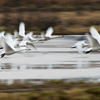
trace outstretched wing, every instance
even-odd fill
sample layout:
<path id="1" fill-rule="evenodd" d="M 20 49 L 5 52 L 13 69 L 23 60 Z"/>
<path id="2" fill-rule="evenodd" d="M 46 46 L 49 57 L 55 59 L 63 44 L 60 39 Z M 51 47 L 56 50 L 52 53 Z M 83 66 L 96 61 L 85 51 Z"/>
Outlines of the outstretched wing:
<path id="1" fill-rule="evenodd" d="M 90 43 L 91 47 L 96 47 L 94 46 L 98 47 L 99 45 L 98 41 L 92 37 L 89 33 L 87 33 L 85 34 L 87 38 Z"/>
<path id="2" fill-rule="evenodd" d="M 19 35 L 24 37 L 25 35 L 25 25 L 22 21 L 19 26 Z"/>
<path id="3" fill-rule="evenodd" d="M 26 34 L 23 40 L 25 40 L 26 42 L 26 40 L 30 41 L 31 40 L 35 40 L 32 36 L 33 32 L 30 32 Z"/>
<path id="4" fill-rule="evenodd" d="M 29 34 L 29 38 L 31 41 L 35 41 L 38 40 L 34 38 L 33 32 L 27 33 Z"/>
<path id="5" fill-rule="evenodd" d="M 6 31 L 2 31 L 1 33 L 0 31 L 0 45 L 2 45 L 2 37 L 4 36 L 5 32 Z"/>
<path id="6" fill-rule="evenodd" d="M 98 42 L 100 45 L 100 36 L 97 30 L 93 27 L 91 27 L 90 30 L 90 32 L 93 38 L 95 38 Z"/>
<path id="7" fill-rule="evenodd" d="M 14 42 L 12 38 L 11 34 L 8 33 L 6 36 L 6 38 L 4 38 L 4 45 L 5 51 L 8 51 L 6 52 L 11 51 L 16 51 L 16 49 L 14 47 Z"/>
<path id="8" fill-rule="evenodd" d="M 54 31 L 52 27 L 49 27 L 46 32 L 45 36 L 47 37 L 51 37 L 51 36 L 53 32 Z"/>
<path id="9" fill-rule="evenodd" d="M 82 42 L 78 42 L 76 46 L 77 49 L 80 54 L 83 54 L 82 46 Z"/>
<path id="10" fill-rule="evenodd" d="M 37 49 L 34 45 L 33 43 L 35 42 L 26 42 L 26 47 L 29 48 L 33 48 L 37 50 Z"/>

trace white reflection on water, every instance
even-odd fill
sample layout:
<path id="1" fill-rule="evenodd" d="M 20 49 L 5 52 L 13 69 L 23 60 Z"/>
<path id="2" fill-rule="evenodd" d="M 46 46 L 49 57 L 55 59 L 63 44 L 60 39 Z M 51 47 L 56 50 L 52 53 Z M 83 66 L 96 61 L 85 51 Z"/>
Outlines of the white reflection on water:
<path id="1" fill-rule="evenodd" d="M 25 70 L 32 69 L 30 70 L 39 69 L 78 69 L 93 68 L 100 68 L 99 64 L 94 64 L 90 62 L 88 62 L 78 61 L 77 64 L 35 64 L 33 65 L 29 64 L 25 65 L 27 64 L 15 65 L 10 63 L 6 63 L 0 64 L 0 69 L 1 73 L 3 71 L 13 71 L 16 70 L 14 71 L 19 70 Z"/>
<path id="2" fill-rule="evenodd" d="M 8 72 L 10 71 L 4 71 L 0 72 L 0 79 L 67 79 L 72 78 L 70 79 L 75 78 L 100 78 L 100 68 L 88 68 L 84 69 L 53 69 L 49 70 L 45 69 L 36 69 L 32 70 L 30 69 L 26 70 L 12 71 Z"/>

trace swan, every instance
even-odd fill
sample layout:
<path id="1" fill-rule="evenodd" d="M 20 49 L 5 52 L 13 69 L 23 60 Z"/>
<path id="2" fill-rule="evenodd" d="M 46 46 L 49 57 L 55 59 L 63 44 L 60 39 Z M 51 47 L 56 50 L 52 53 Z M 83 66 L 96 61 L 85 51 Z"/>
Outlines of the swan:
<path id="1" fill-rule="evenodd" d="M 32 36 L 33 32 L 28 32 L 30 33 L 26 34 L 25 38 L 19 43 L 19 45 L 14 46 L 17 47 L 17 46 L 20 47 L 29 47 L 30 46 L 36 49 L 36 46 L 35 48 L 34 43 L 36 43 L 41 42 L 39 40 L 41 39 L 36 40 L 38 39 L 33 39 Z M 41 43 L 43 43 L 42 40 Z"/>
<path id="2" fill-rule="evenodd" d="M 42 39 L 46 41 L 47 40 L 53 39 L 59 37 L 63 37 L 63 35 L 58 35 L 52 36 L 52 34 L 54 30 L 52 27 L 50 27 L 46 30 L 46 34 L 45 35 L 43 31 L 41 34 Z"/>
<path id="3" fill-rule="evenodd" d="M 87 41 L 80 41 L 78 42 L 71 47 L 72 48 L 77 48 L 78 52 L 81 54 L 83 54 L 83 52 L 82 48 L 87 47 L 90 45 L 85 42 Z"/>
<path id="4" fill-rule="evenodd" d="M 38 41 L 31 42 L 29 41 L 22 41 L 19 45 L 18 47 L 28 47 L 26 48 L 31 47 L 37 50 L 37 48 L 33 45 L 36 43 L 38 43 Z M 15 45 L 15 47 L 16 47 L 16 46 Z"/>
<path id="5" fill-rule="evenodd" d="M 16 50 L 16 48 L 14 48 L 13 40 L 11 36 L 12 35 L 8 33 L 5 38 L 4 34 L 2 37 L 3 41 L 3 44 L 4 50 L 1 54 L 1 58 L 5 56 L 6 55 L 10 55 L 16 53 L 20 51 L 27 50 L 31 50 L 27 48 L 23 49 Z"/>
<path id="6" fill-rule="evenodd" d="M 23 40 L 26 41 L 27 41 L 27 40 L 31 42 L 36 42 L 34 41 L 38 42 L 41 41 L 41 43 L 44 42 L 40 39 L 33 38 L 33 32 L 30 32 L 26 34 Z"/>
<path id="7" fill-rule="evenodd" d="M 92 46 L 85 51 L 86 54 L 92 52 L 90 51 L 95 51 L 100 50 L 100 45 L 98 41 L 94 38 L 93 39 L 93 35 L 92 37 L 89 33 L 86 33 L 86 36 L 90 43 L 90 46 Z M 91 30 L 91 29 L 90 28 L 90 30 Z"/>
<path id="8" fill-rule="evenodd" d="M 33 36 L 33 32 L 30 32 L 25 35 L 25 24 L 22 22 L 20 22 L 19 27 L 19 35 L 17 31 L 14 31 L 15 36 L 19 38 L 18 39 L 14 41 L 16 41 L 16 46 L 19 46 L 22 41 L 29 41 L 33 42 L 36 41 L 40 41 L 38 39 L 34 39 Z M 42 41 L 41 40 L 41 42 L 42 42 Z"/>

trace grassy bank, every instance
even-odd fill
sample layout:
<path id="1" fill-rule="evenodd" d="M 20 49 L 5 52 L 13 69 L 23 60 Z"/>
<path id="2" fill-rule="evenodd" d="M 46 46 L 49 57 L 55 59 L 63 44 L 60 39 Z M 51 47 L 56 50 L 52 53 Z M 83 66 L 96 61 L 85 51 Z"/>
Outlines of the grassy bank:
<path id="1" fill-rule="evenodd" d="M 27 82 L 22 84 L 23 83 L 17 83 L 19 82 L 9 85 L 5 84 L 1 84 L 0 82 L 0 100 L 7 100 L 9 98 L 11 100 L 52 100 L 50 99 L 55 100 L 99 100 L 100 98 L 100 83 L 86 83 L 82 81 L 76 82 L 66 82 L 63 80 L 52 80 L 50 81 L 44 81 L 44 84 L 40 85 L 33 85 Z M 15 90 L 20 88 L 21 89 L 25 89 L 27 90 L 22 91 L 18 90 L 17 91 Z M 14 91 L 8 91 L 12 89 Z M 27 89 L 33 89 L 34 90 L 29 90 Z M 6 91 L 3 91 L 4 90 Z"/>
<path id="2" fill-rule="evenodd" d="M 16 81 L 12 84 L 0 83 L 0 92 L 2 90 L 17 89 L 31 89 L 35 90 L 40 89 L 40 90 L 45 89 L 56 88 L 61 89 L 62 88 L 69 89 L 77 87 L 82 87 L 80 88 L 89 87 L 87 88 L 92 87 L 100 87 L 100 83 L 90 83 L 92 82 L 87 83 L 83 81 L 71 82 L 67 82 L 64 80 L 56 80 L 46 81 L 44 80 L 42 84 L 39 85 L 39 84 L 30 83 L 27 79 L 27 81 L 23 81 L 23 83 L 22 83 L 18 81 Z"/>
<path id="3" fill-rule="evenodd" d="M 58 89 L 60 88 L 45 90 L 39 90 L 39 89 L 31 91 L 18 92 L 14 91 L 16 92 L 0 92 L 0 100 L 7 100 L 9 98 L 11 100 L 52 100 L 50 99 L 55 100 L 99 100 L 100 98 L 100 94 L 99 96 L 100 92 L 100 87 L 91 87 L 89 88 L 85 87 L 83 88 L 79 87 L 75 87 L 74 85 L 74 87 L 67 89 Z"/>

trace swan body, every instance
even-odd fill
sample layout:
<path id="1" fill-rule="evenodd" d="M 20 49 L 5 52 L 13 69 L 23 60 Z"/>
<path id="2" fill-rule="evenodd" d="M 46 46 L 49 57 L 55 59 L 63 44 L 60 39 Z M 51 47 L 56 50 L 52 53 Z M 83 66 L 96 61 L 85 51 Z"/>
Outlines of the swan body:
<path id="1" fill-rule="evenodd" d="M 32 42 L 28 41 L 22 41 L 19 45 L 19 47 L 28 47 L 26 48 L 31 47 L 35 49 L 37 48 L 33 45 L 39 41 Z"/>
<path id="2" fill-rule="evenodd" d="M 41 34 L 41 36 L 44 41 L 45 41 L 59 37 L 63 37 L 63 35 L 58 35 L 52 36 L 52 34 L 54 30 L 52 27 L 49 27 L 46 32 L 46 33 L 45 35 L 43 31 Z"/>
<path id="3" fill-rule="evenodd" d="M 70 48 L 77 48 L 78 52 L 81 54 L 83 54 L 83 52 L 82 48 L 87 47 L 90 45 L 85 42 L 87 41 L 80 41 L 78 42 Z"/>
<path id="4" fill-rule="evenodd" d="M 24 50 L 31 50 L 27 48 L 23 49 L 16 50 L 18 49 L 14 48 L 13 40 L 11 36 L 11 34 L 7 34 L 5 38 L 5 36 L 1 37 L 3 38 L 3 44 L 4 50 L 2 54 L 1 53 L 1 58 L 5 56 L 6 55 L 10 55 Z"/>

